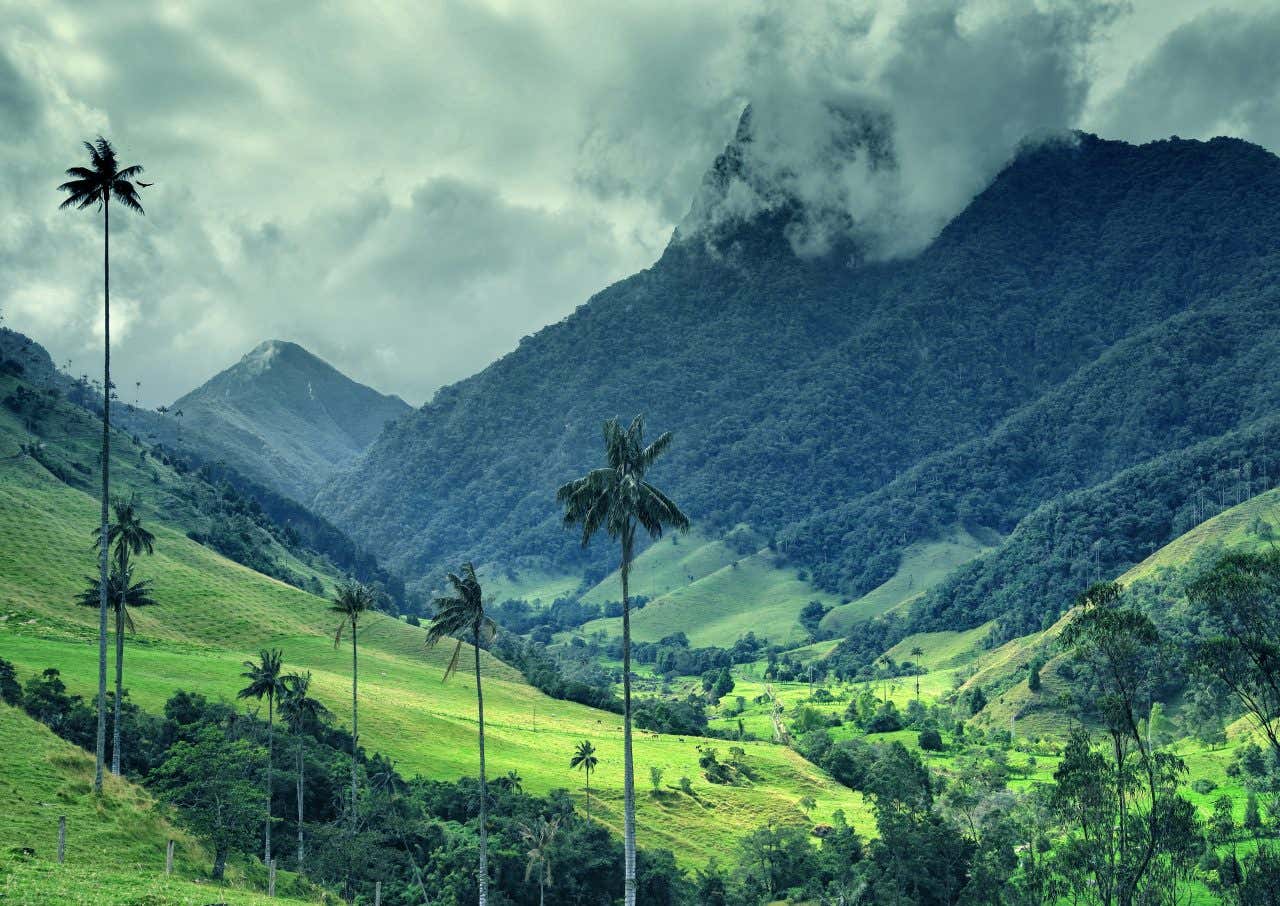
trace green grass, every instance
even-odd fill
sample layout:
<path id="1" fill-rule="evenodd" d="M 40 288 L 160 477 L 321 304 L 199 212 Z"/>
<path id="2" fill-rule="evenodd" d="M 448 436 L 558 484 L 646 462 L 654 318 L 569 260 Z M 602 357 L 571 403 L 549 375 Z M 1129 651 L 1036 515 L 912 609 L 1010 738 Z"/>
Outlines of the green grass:
<path id="1" fill-rule="evenodd" d="M 229 865 L 227 884 L 218 886 L 207 880 L 212 860 L 200 843 L 170 822 L 166 812 L 144 791 L 127 781 L 107 776 L 102 796 L 92 794 L 93 758 L 21 712 L 0 703 L 0 796 L 5 820 L 0 821 L 0 902 L 22 904 L 71 903 L 203 904 L 215 899 L 230 904 L 264 904 L 270 901 L 245 879 L 243 866 Z M 66 863 L 56 863 L 58 816 L 67 818 Z M 175 839 L 175 876 L 164 877 L 165 844 Z M 278 879 L 278 893 L 294 887 L 295 877 L 283 871 Z"/>
<path id="2" fill-rule="evenodd" d="M 834 608 L 823 620 L 822 627 L 841 635 L 856 623 L 908 606 L 959 566 L 979 556 L 993 548 L 962 529 L 956 529 L 946 538 L 912 543 L 904 552 L 898 570 L 889 580 L 856 600 Z"/>
<path id="3" fill-rule="evenodd" d="M 134 702 L 153 712 L 179 687 L 233 700 L 243 662 L 264 647 L 281 647 L 288 668 L 314 671 L 314 690 L 344 724 L 350 721 L 350 648 L 334 649 L 331 634 L 336 621 L 323 600 L 239 566 L 186 538 L 180 526 L 153 521 L 158 553 L 139 562 L 139 573 L 153 579 L 159 605 L 136 612 L 137 633 L 126 645 L 126 685 Z M 29 458 L 0 462 L 0 546 L 7 560 L 0 581 L 0 656 L 15 662 L 23 678 L 50 666 L 58 668 L 71 691 L 91 698 L 96 686 L 96 612 L 69 603 L 95 565 L 88 540 L 98 509 L 92 497 L 57 480 Z M 697 764 L 699 744 L 724 744 L 641 732 L 635 741 L 636 765 L 642 788 L 650 765 L 663 769 L 669 784 L 690 776 L 698 796 L 641 797 L 637 830 L 641 845 L 671 847 L 686 864 L 701 865 L 712 855 L 731 858 L 737 840 L 763 823 L 803 823 L 797 801 L 809 794 L 820 803 L 812 819 L 825 821 L 837 807 L 852 813 L 862 808 L 861 800 L 787 749 L 762 743 L 746 747 L 756 781 L 741 787 L 714 786 L 703 779 Z M 462 678 L 441 682 L 448 651 L 424 648 L 425 631 L 377 614 L 361 626 L 361 742 L 394 758 L 405 773 L 450 780 L 476 771 L 474 689 Z M 593 814 L 620 833 L 622 788 L 621 717 L 548 697 L 528 686 L 514 669 L 485 656 L 487 738 L 490 770 L 496 775 L 517 769 L 531 793 L 571 787 L 581 802 L 580 777 L 567 766 L 575 743 L 585 738 L 595 742 L 602 765 L 592 784 Z M 18 443 L 0 422 L 0 456 Z M 122 471 L 121 491 L 130 484 L 128 471 Z M 0 803 L 6 814 L 14 803 Z"/>
<path id="4" fill-rule="evenodd" d="M 692 565 L 709 571 L 683 583 L 659 595 L 632 615 L 632 637 L 639 641 L 655 641 L 677 632 L 684 632 L 694 647 L 715 645 L 728 648 L 748 632 L 781 644 L 804 642 L 805 633 L 796 618 L 810 600 L 819 600 L 832 607 L 838 601 L 782 566 L 777 555 L 766 549 L 750 555 L 732 558 L 722 542 L 709 542 L 687 551 L 690 539 L 681 539 L 681 546 L 672 548 L 667 541 L 650 548 L 636 563 L 637 591 L 645 587 L 666 587 L 681 570 Z M 613 637 L 621 633 L 621 618 L 607 618 L 588 622 L 577 634 L 589 635 L 600 630 Z M 651 568 L 663 578 L 648 586 L 642 576 Z"/>

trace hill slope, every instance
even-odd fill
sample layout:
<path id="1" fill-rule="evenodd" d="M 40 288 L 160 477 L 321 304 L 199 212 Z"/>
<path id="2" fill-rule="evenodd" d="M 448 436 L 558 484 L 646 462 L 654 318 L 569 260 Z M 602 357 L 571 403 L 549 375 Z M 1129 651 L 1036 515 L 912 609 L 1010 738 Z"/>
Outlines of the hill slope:
<path id="1" fill-rule="evenodd" d="M 356 382 L 296 344 L 272 339 L 259 345 L 237 363 L 174 402 L 169 408 L 174 415 L 181 411 L 181 423 L 173 430 L 198 432 L 206 459 L 221 459 L 246 476 L 306 504 L 322 481 L 370 444 L 386 423 L 411 410 L 401 398 L 382 394 Z"/>
<path id="2" fill-rule="evenodd" d="M 431 403 L 395 424 L 343 475 L 319 492 L 317 506 L 411 579 L 466 557 L 551 570 L 601 570 L 604 548 L 587 564 L 556 516 L 554 489 L 597 462 L 601 419 L 644 411 L 653 430 L 674 430 L 677 441 L 653 474 L 708 535 L 747 523 L 829 591 L 861 596 L 892 578 L 913 543 L 944 539 L 958 528 L 1007 534 L 1038 505 L 1150 459 L 1244 426 L 1264 412 L 1275 385 L 1262 363 L 1271 342 L 1280 229 L 1280 160 L 1259 148 L 1234 140 L 1156 142 L 1142 147 L 1078 136 L 1025 149 L 916 259 L 884 263 L 859 261 L 856 248 L 819 258 L 797 258 L 785 239 L 793 213 L 784 207 L 711 236 L 677 236 L 654 267 L 610 287 L 479 374 L 440 392 Z M 707 193 L 732 191 L 733 146 L 708 178 Z M 1218 333 L 1228 315 L 1239 315 L 1238 329 Z M 1183 390 L 1200 394 L 1194 406 L 1178 402 Z"/>
<path id="3" fill-rule="evenodd" d="M 227 560 L 188 537 L 175 507 L 166 516 L 147 503 L 158 550 L 138 564 L 139 573 L 153 580 L 158 605 L 136 612 L 137 634 L 126 644 L 125 683 L 133 701 L 153 712 L 179 687 L 232 699 L 241 684 L 242 662 L 264 647 L 282 647 L 288 668 L 314 671 L 314 690 L 342 722 L 350 721 L 350 651 L 334 649 L 328 602 Z M 23 678 L 50 666 L 58 668 L 72 693 L 91 694 L 96 678 L 95 611 L 70 604 L 94 564 L 88 537 L 98 509 L 91 495 L 61 480 L 33 457 L 16 452 L 33 439 L 13 417 L 0 411 L 0 544 L 8 558 L 0 579 L 0 656 L 14 662 Z M 814 795 L 822 817 L 841 807 L 852 817 L 864 814 L 860 799 L 790 751 L 761 743 L 743 744 L 756 777 L 748 787 L 719 786 L 704 782 L 698 764 L 700 740 L 642 732 L 636 741 L 636 757 L 642 773 L 651 765 L 664 769 L 668 778 L 692 777 L 698 800 L 679 795 L 641 803 L 638 820 L 641 845 L 670 847 L 692 865 L 732 850 L 735 841 L 763 822 L 802 823 L 799 798 Z M 442 682 L 448 651 L 424 649 L 424 631 L 381 614 L 361 625 L 361 738 L 368 748 L 391 756 L 405 773 L 450 779 L 475 772 L 475 697 L 466 682 Z M 516 671 L 486 655 L 485 666 L 489 761 L 495 776 L 515 768 L 533 793 L 578 786 L 578 777 L 566 767 L 575 744 L 586 737 L 596 743 L 602 769 L 592 778 L 593 814 L 621 831 L 621 716 L 550 698 L 531 688 Z M 154 495 L 149 472 L 130 474 L 124 457 L 137 455 L 120 444 L 119 490 Z"/>

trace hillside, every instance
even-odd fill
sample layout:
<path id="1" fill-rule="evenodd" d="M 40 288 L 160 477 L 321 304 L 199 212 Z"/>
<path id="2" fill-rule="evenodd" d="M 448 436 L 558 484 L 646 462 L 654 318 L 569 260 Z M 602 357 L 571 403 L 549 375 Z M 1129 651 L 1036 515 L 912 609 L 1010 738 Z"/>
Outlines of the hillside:
<path id="1" fill-rule="evenodd" d="M 55 736 L 50 730 L 14 708 L 0 702 L 0 807 L 6 818 L 0 825 L 0 901 L 27 906 L 73 902 L 87 906 L 114 906 L 124 901 L 173 904 L 204 904 L 213 895 L 209 884 L 193 880 L 208 877 L 209 857 L 197 840 L 173 825 L 147 793 L 128 781 L 108 776 L 101 801 L 92 796 L 93 756 Z M 266 903 L 301 902 L 285 897 L 273 901 L 244 882 L 243 872 L 232 865 L 229 887 L 217 887 L 216 897 L 229 906 L 259 906 Z M 67 818 L 66 863 L 56 862 L 58 817 Z M 164 877 L 165 847 L 167 839 L 175 840 L 174 877 Z M 31 856 L 21 855 L 23 849 L 35 850 Z"/>
<path id="2" fill-rule="evenodd" d="M 157 539 L 155 556 L 141 560 L 137 569 L 153 581 L 158 605 L 136 611 L 137 634 L 126 645 L 126 684 L 132 702 L 154 711 L 179 687 L 231 700 L 241 684 L 242 662 L 268 646 L 282 647 L 288 668 L 314 671 L 313 689 L 343 724 L 350 721 L 350 650 L 334 648 L 327 601 L 233 563 L 188 537 L 179 508 L 157 510 L 146 506 Z M 96 677 L 95 612 L 70 604 L 94 564 L 88 538 L 98 506 L 86 491 L 60 480 L 36 459 L 17 451 L 32 438 L 8 413 L 0 413 L 0 544 L 10 559 L 0 577 L 0 656 L 15 663 L 23 679 L 49 666 L 58 668 L 72 693 L 91 694 Z M 819 801 L 817 816 L 828 816 L 839 807 L 852 816 L 862 814 L 862 800 L 790 751 L 757 742 L 743 746 L 756 779 L 748 786 L 718 786 L 700 780 L 698 739 L 640 733 L 635 756 L 642 772 L 660 766 L 672 782 L 690 776 L 698 799 L 677 795 L 642 804 L 638 813 L 641 845 L 670 847 L 690 864 L 702 864 L 763 822 L 802 823 L 805 817 L 795 804 L 807 794 Z M 405 774 L 452 779 L 475 771 L 475 716 L 473 691 L 464 681 L 442 682 L 448 651 L 424 649 L 422 630 L 387 616 L 374 615 L 361 628 L 361 740 L 370 749 L 388 754 Z M 485 656 L 489 767 L 494 777 L 516 768 L 532 793 L 567 787 L 580 799 L 580 778 L 566 767 L 575 744 L 584 738 L 594 740 L 602 763 L 593 780 L 593 813 L 617 831 L 621 825 L 621 717 L 548 697 L 531 688 L 514 669 Z M 134 453 L 120 445 L 119 489 L 154 495 L 149 474 L 124 467 Z"/>
<path id="3" fill-rule="evenodd" d="M 601 420 L 644 412 L 652 431 L 673 430 L 677 440 L 653 473 L 710 539 L 744 522 L 827 592 L 854 600 L 892 580 L 905 558 L 960 531 L 986 539 L 1009 535 L 1036 508 L 1158 457 L 1244 429 L 1270 411 L 1277 387 L 1264 363 L 1274 358 L 1280 213 L 1280 161 L 1261 149 L 1236 140 L 1158 142 L 1138 147 L 1081 135 L 1027 147 L 917 258 L 887 262 L 861 261 L 854 247 L 823 257 L 797 257 L 785 239 L 793 212 L 785 206 L 714 235 L 676 236 L 656 265 L 609 288 L 477 375 L 439 392 L 431 403 L 396 423 L 345 473 L 317 494 L 317 506 L 413 581 L 466 557 L 545 574 L 605 575 L 613 565 L 606 545 L 584 555 L 557 519 L 554 488 L 597 462 Z M 927 601 L 940 620 L 971 626 L 991 618 L 958 605 Z M 733 145 L 709 177 L 704 194 L 732 191 Z M 1083 569 L 1094 543 L 1117 527 L 1096 525 L 1068 555 L 1072 569 Z M 1038 627 L 1040 615 L 1019 609 L 1009 635 Z M 1154 547 L 1130 552 L 1134 563 Z"/>
<path id="4" fill-rule="evenodd" d="M 206 460 L 222 460 L 249 478 L 305 504 L 324 480 L 347 463 L 372 442 L 386 423 L 410 411 L 410 407 L 398 397 L 381 394 L 350 379 L 297 344 L 272 339 L 261 344 L 235 364 L 168 406 L 174 433 L 196 432 Z"/>

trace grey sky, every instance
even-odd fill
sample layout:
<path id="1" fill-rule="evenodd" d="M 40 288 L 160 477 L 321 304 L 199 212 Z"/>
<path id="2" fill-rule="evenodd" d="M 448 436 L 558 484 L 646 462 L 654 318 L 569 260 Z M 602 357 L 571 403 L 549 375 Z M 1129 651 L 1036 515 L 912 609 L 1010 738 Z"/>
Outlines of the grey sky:
<path id="1" fill-rule="evenodd" d="M 757 165 L 781 189 L 807 199 L 817 212 L 798 244 L 819 247 L 828 229 L 864 229 L 884 254 L 910 254 L 990 178 L 1026 134 L 1076 127 L 1131 140 L 1230 133 L 1280 148 L 1280 10 L 1262 0 L 1206 6 L 1189 0 L 911 2 L 540 2 L 180 3 L 0 0 L 0 313 L 78 371 L 97 371 L 100 340 L 100 222 L 91 215 L 55 211 L 61 169 L 81 162 L 80 140 L 104 132 L 126 161 L 147 166 L 146 218 L 113 218 L 113 326 L 120 393 L 131 401 L 139 379 L 143 403 L 169 402 L 270 336 L 298 341 L 360 380 L 419 404 L 439 385 L 470 374 L 608 284 L 650 264 L 685 215 L 705 169 L 730 136 L 744 103 L 753 102 L 762 128 Z M 831 111 L 882 116 L 898 163 L 890 177 L 836 154 Z M 768 187 L 736 199 L 745 209 L 768 203 Z"/>

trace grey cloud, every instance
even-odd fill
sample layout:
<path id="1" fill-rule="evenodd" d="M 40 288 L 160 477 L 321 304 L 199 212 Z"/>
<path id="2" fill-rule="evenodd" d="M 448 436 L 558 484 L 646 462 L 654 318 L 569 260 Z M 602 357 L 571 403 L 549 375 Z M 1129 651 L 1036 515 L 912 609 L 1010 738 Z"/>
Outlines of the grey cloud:
<path id="1" fill-rule="evenodd" d="M 1098 129 L 1138 141 L 1146 141 L 1178 134 L 1184 137 L 1210 138 L 1219 135 L 1241 136 L 1273 149 L 1280 149 L 1280 13 L 1280 9 L 1274 7 L 1253 12 L 1214 9 L 1175 29 L 1150 57 L 1136 65 L 1118 92 L 1106 101 L 1097 113 Z"/>

